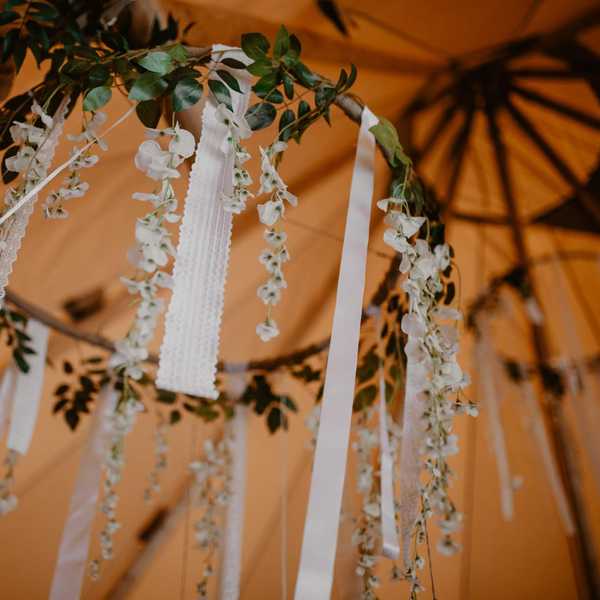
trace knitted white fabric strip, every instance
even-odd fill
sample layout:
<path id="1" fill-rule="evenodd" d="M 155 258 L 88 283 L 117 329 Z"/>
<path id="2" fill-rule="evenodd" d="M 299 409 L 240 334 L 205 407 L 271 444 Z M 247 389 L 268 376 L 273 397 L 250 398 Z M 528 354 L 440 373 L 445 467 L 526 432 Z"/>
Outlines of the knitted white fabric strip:
<path id="1" fill-rule="evenodd" d="M 161 346 L 157 382 L 159 388 L 215 399 L 218 395 L 215 383 L 226 278 L 229 258 L 232 224 L 232 213 L 224 211 L 220 195 L 231 193 L 233 182 L 233 153 L 231 149 L 224 153 L 227 127 L 216 119 L 217 105 L 210 96 L 206 102 L 202 117 L 202 135 L 196 151 L 195 161 L 191 171 L 175 264 L 173 294 L 166 317 L 164 338 Z M 232 92 L 233 112 L 240 117 L 246 113 L 250 91 L 250 80 L 240 75 L 242 71 L 233 71 L 243 93 Z M 227 56 L 247 63 L 248 59 L 241 50 L 217 45 L 213 47 L 212 58 Z"/>
<path id="2" fill-rule="evenodd" d="M 4 243 L 0 251 L 0 299 L 4 298 L 6 287 L 24 235 L 37 198 L 37 194 L 28 201 L 10 218 L 3 224 L 0 230 L 0 240 Z M 54 124 L 45 143 L 49 154 L 48 168 L 51 162 L 63 130 L 64 122 L 69 102 L 67 97 L 59 106 L 54 117 Z M 42 173 L 42 178 L 46 175 Z"/>

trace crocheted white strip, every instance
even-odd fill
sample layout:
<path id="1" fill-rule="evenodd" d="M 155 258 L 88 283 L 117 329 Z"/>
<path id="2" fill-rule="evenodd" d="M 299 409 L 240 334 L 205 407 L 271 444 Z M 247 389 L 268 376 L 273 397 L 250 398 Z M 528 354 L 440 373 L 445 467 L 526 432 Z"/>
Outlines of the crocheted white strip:
<path id="1" fill-rule="evenodd" d="M 31 215 L 38 196 L 36 195 L 27 202 L 9 219 L 4 223 L 0 232 L 0 239 L 6 244 L 0 251 L 0 301 L 5 295 L 5 290 L 24 236 Z M 45 167 L 49 168 L 62 133 L 69 102 L 68 98 L 61 103 L 54 117 L 55 121 L 45 144 L 48 148 L 49 160 Z"/>
<path id="2" fill-rule="evenodd" d="M 224 299 L 224 293 L 229 256 L 233 215 L 222 208 L 221 193 L 230 194 L 233 186 L 233 153 L 230 148 L 225 155 L 223 150 L 227 132 L 226 126 L 217 120 L 216 104 L 210 96 L 206 102 L 202 117 L 202 133 L 190 176 L 174 270 L 173 294 L 166 317 L 164 338 L 161 346 L 157 383 L 160 388 L 210 398 L 218 397 L 215 382 Z M 247 108 L 250 91 L 250 78 L 240 76 L 241 71 L 234 71 L 243 94 L 232 92 L 233 109 L 236 116 L 243 116 Z M 212 58 L 227 56 L 249 62 L 242 50 L 216 45 L 213 49 Z"/>

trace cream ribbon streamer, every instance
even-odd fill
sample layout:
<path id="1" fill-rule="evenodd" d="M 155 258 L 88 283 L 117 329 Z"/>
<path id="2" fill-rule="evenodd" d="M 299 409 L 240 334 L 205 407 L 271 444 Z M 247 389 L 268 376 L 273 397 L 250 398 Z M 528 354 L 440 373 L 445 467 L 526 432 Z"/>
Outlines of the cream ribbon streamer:
<path id="1" fill-rule="evenodd" d="M 521 386 L 526 407 L 532 422 L 532 430 L 538 446 L 551 490 L 555 500 L 557 509 L 567 535 L 573 535 L 575 531 L 573 518 L 556 463 L 552 453 L 551 446 L 545 426 L 543 416 L 535 397 L 535 393 L 533 385 L 530 380 L 525 378 L 519 385 Z"/>
<path id="2" fill-rule="evenodd" d="M 222 562 L 220 578 L 220 600 L 238 600 L 240 593 L 243 533 L 245 505 L 246 466 L 246 447 L 248 408 L 238 402 L 236 405 L 235 414 L 229 425 L 232 439 L 230 446 L 232 464 L 231 469 L 231 483 L 232 495 L 227 508 Z M 236 400 L 240 398 L 245 389 L 246 381 L 245 373 L 230 374 L 228 383 L 230 396 Z"/>
<path id="3" fill-rule="evenodd" d="M 514 492 L 503 427 L 501 419 L 499 401 L 497 393 L 497 382 L 496 378 L 497 358 L 491 344 L 490 334 L 486 318 L 480 318 L 477 323 L 481 334 L 475 343 L 475 358 L 474 362 L 478 369 L 479 374 L 478 379 L 479 397 L 487 412 L 494 453 L 496 458 L 500 487 L 501 512 L 506 521 L 512 520 L 514 513 Z"/>
<path id="4" fill-rule="evenodd" d="M 30 445 L 37 418 L 43 383 L 49 331 L 47 327 L 40 322 L 30 319 L 27 325 L 26 332 L 31 338 L 30 347 L 35 350 L 35 354 L 27 355 L 30 369 L 28 373 L 17 372 L 7 447 L 18 452 L 22 455 L 26 454 Z"/>
<path id="5" fill-rule="evenodd" d="M 295 600 L 327 600 L 330 596 L 333 580 L 334 565 L 346 466 L 360 331 L 361 310 L 364 288 L 369 227 L 374 180 L 375 140 L 369 129 L 377 124 L 377 119 L 366 106 L 363 110 L 357 146 L 345 231 L 329 355 L 326 370 L 324 394 L 317 440 L 299 570 L 295 592 Z"/>
<path id="6" fill-rule="evenodd" d="M 384 367 L 384 349 L 382 345 L 381 330 L 382 324 L 381 311 L 380 307 L 369 307 L 368 314 L 374 314 L 376 318 L 378 334 L 378 343 L 380 355 L 378 374 L 379 398 L 379 424 L 380 462 L 380 498 L 382 541 L 382 552 L 385 557 L 396 560 L 400 554 L 398 531 L 396 525 L 394 500 L 393 467 L 394 462 L 391 453 L 387 420 L 386 387 Z"/>
<path id="7" fill-rule="evenodd" d="M 0 384 L 0 440 L 3 438 L 10 421 L 10 416 L 14 399 L 15 386 L 16 382 L 16 366 L 11 362 L 6 368 L 2 376 L 2 381 Z"/>
<path id="8" fill-rule="evenodd" d="M 160 388 L 215 399 L 218 395 L 215 383 L 225 288 L 231 242 L 232 214 L 223 209 L 221 194 L 232 192 L 234 158 L 232 147 L 223 147 L 227 134 L 227 127 L 217 119 L 217 104 L 211 95 L 206 101 L 202 117 L 202 132 L 190 176 L 174 269 L 173 293 L 166 317 L 164 338 L 161 346 L 157 382 Z M 241 71 L 234 71 L 242 93 L 232 93 L 233 110 L 239 118 L 245 114 L 250 96 L 250 81 L 247 76 L 240 77 Z M 229 57 L 247 63 L 249 59 L 238 49 L 215 45 L 211 56 Z"/>
<path id="9" fill-rule="evenodd" d="M 103 461 L 110 439 L 110 423 L 108 418 L 114 410 L 118 396 L 110 383 L 101 390 L 84 450 L 82 455 L 74 491 L 70 502 L 69 511 L 63 532 L 50 593 L 49 600 L 79 600 L 86 568 L 90 538 L 99 492 Z"/>

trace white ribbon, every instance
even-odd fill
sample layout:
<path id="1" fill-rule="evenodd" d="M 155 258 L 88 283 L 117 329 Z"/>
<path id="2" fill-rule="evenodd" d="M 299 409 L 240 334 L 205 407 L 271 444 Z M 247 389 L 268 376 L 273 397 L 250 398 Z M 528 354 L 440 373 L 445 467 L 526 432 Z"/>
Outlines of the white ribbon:
<path id="1" fill-rule="evenodd" d="M 111 384 L 107 384 L 100 392 L 86 444 L 82 455 L 74 491 L 70 502 L 69 511 L 63 532 L 53 579 L 49 600 L 79 600 L 86 568 L 91 531 L 96 510 L 103 463 L 110 438 L 110 424 L 109 417 L 114 411 L 118 396 Z"/>
<path id="2" fill-rule="evenodd" d="M 497 358 L 491 344 L 487 321 L 483 318 L 478 321 L 480 334 L 475 343 L 475 358 L 474 362 L 479 372 L 478 378 L 479 398 L 486 409 L 497 466 L 500 486 L 501 504 L 502 517 L 507 521 L 513 520 L 514 512 L 514 492 L 503 428 L 500 413 L 499 401 L 497 396 L 496 365 Z"/>
<path id="3" fill-rule="evenodd" d="M 16 366 L 11 362 L 6 368 L 2 376 L 2 381 L 0 384 L 0 440 L 3 438 L 8 426 L 10 420 L 10 416 L 14 399 L 15 386 L 16 382 Z"/>
<path id="4" fill-rule="evenodd" d="M 157 385 L 161 388 L 214 399 L 219 395 L 215 383 L 225 288 L 231 242 L 232 214 L 223 209 L 221 193 L 230 194 L 233 184 L 234 155 L 230 146 L 224 151 L 227 127 L 217 119 L 217 105 L 211 95 L 206 101 L 202 117 L 202 132 L 190 176 L 174 269 L 173 293 L 165 321 L 165 333 L 160 352 Z M 250 92 L 250 80 L 236 71 L 235 75 L 243 93 L 232 93 L 234 113 L 240 118 L 246 113 Z M 215 45 L 212 56 L 229 57 L 248 63 L 248 58 L 241 50 Z"/>
<path id="5" fill-rule="evenodd" d="M 380 497 L 382 540 L 382 552 L 385 557 L 396 560 L 400 554 L 399 540 L 395 517 L 393 474 L 393 460 L 390 447 L 387 421 L 386 386 L 384 368 L 384 350 L 382 346 L 381 329 L 381 311 L 378 307 L 376 312 L 380 357 L 378 373 L 379 387 L 379 431 L 380 453 Z"/>
<path id="6" fill-rule="evenodd" d="M 532 382 L 528 379 L 525 379 L 518 385 L 522 386 L 524 401 L 532 423 L 532 430 L 538 446 L 551 490 L 553 494 L 557 509 L 567 535 L 573 535 L 575 531 L 573 518 L 556 463 L 553 456 L 547 432 L 544 424 L 544 420 L 537 402 Z"/>
<path id="7" fill-rule="evenodd" d="M 363 110 L 357 146 L 344 239 L 330 347 L 326 371 L 322 406 L 299 569 L 294 600 L 328 600 L 331 592 L 341 506 L 346 466 L 360 331 L 361 309 L 364 287 L 368 238 L 374 179 L 375 141 L 369 129 L 377 124 L 377 119 L 366 106 Z"/>
<path id="8" fill-rule="evenodd" d="M 49 331 L 46 326 L 37 321 L 30 319 L 27 324 L 26 333 L 31 337 L 30 346 L 36 353 L 28 355 L 29 373 L 17 372 L 7 447 L 18 452 L 22 455 L 26 454 L 30 445 L 37 418 L 43 383 Z"/>
<path id="9" fill-rule="evenodd" d="M 232 494 L 227 508 L 220 582 L 220 600 L 238 600 L 240 593 L 240 588 L 242 557 L 242 549 L 245 503 L 246 463 L 246 445 L 248 408 L 237 402 L 235 409 L 235 414 L 229 426 L 232 439 L 230 447 L 231 455 L 231 486 Z M 231 397 L 237 401 L 245 389 L 246 383 L 245 373 L 230 374 L 229 383 Z"/>
<path id="10" fill-rule="evenodd" d="M 582 439 L 583 445 L 590 461 L 596 485 L 600 491 L 600 443 L 598 439 L 598 429 L 600 425 L 600 415 L 597 404 L 598 400 L 593 381 L 588 375 L 585 366 L 581 367 L 577 366 L 579 356 L 582 352 L 583 347 L 572 312 L 559 260 L 556 256 L 552 262 L 559 306 L 559 317 L 562 327 L 567 351 L 570 356 L 570 360 L 563 358 L 561 366 L 567 380 L 567 388 L 570 392 L 572 399 L 576 422 Z"/>
<path id="11" fill-rule="evenodd" d="M 419 366 L 410 356 L 407 361 L 400 458 L 399 484 L 400 488 L 400 535 L 402 554 L 405 567 L 408 568 L 411 561 L 410 552 L 410 544 L 415 524 L 419 514 L 421 459 L 421 451 L 424 433 L 423 418 L 423 404 L 421 378 L 418 374 Z"/>

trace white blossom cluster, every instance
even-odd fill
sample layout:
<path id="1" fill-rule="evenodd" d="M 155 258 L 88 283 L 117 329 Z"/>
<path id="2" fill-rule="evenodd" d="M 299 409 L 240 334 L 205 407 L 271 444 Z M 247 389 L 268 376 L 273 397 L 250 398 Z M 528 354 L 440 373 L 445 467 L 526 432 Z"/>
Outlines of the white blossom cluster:
<path id="1" fill-rule="evenodd" d="M 196 587 L 196 591 L 198 600 L 208 600 L 208 585 L 210 577 L 214 572 L 213 560 L 216 556 L 221 545 L 222 539 L 220 520 L 221 514 L 230 501 L 231 497 L 231 447 L 232 439 L 226 437 L 216 442 L 210 439 L 204 441 L 202 458 L 190 464 L 190 468 L 194 475 L 194 487 L 195 503 L 202 511 L 202 517 L 194 523 L 194 532 L 197 545 L 204 555 L 204 562 L 201 574 L 201 578 Z"/>
<path id="2" fill-rule="evenodd" d="M 423 404 L 422 417 L 425 431 L 422 451 L 425 459 L 424 465 L 429 477 L 421 492 L 422 498 L 422 512 L 414 527 L 418 543 L 426 538 L 425 521 L 435 512 L 440 518 L 439 524 L 445 534 L 437 548 L 442 552 L 449 555 L 459 549 L 450 536 L 460 525 L 461 517 L 447 493 L 452 473 L 445 458 L 457 452 L 457 436 L 451 432 L 454 414 L 465 412 L 476 415 L 476 406 L 466 405 L 451 398 L 470 383 L 457 361 L 458 335 L 456 321 L 462 318 L 458 311 L 447 307 L 439 307 L 437 299 L 443 291 L 441 276 L 450 264 L 450 252 L 447 244 L 439 244 L 432 249 L 426 239 L 414 239 L 427 218 L 411 216 L 405 201 L 393 197 L 378 202 L 379 208 L 386 212 L 385 221 L 389 226 L 384 235 L 384 241 L 402 255 L 400 270 L 408 275 L 401 286 L 408 295 L 409 308 L 402 321 L 402 330 L 408 337 L 405 352 L 412 371 L 413 383 Z M 413 583 L 413 597 L 420 588 L 416 575 L 417 565 L 412 562 L 404 576 Z"/>
<path id="3" fill-rule="evenodd" d="M 245 210 L 247 200 L 254 196 L 247 188 L 253 183 L 249 173 L 243 166 L 251 157 L 247 150 L 241 145 L 240 140 L 249 138 L 252 132 L 244 117 L 238 117 L 223 104 L 219 104 L 217 108 L 217 119 L 227 127 L 228 132 L 223 150 L 226 154 L 232 148 L 234 159 L 233 182 L 232 192 L 228 194 L 222 193 L 221 198 L 224 210 L 238 215 Z"/>
<path id="4" fill-rule="evenodd" d="M 8 450 L 7 454 L 4 460 L 5 473 L 0 480 L 0 516 L 5 515 L 15 510 L 18 504 L 18 500 L 12 491 L 14 480 L 14 470 L 18 456 L 17 452 L 13 450 Z"/>
<path id="5" fill-rule="evenodd" d="M 357 424 L 355 441 L 352 446 L 357 456 L 357 488 L 362 498 L 361 513 L 352 536 L 352 544 L 358 547 L 358 562 L 356 570 L 357 575 L 362 578 L 361 595 L 361 600 L 376 600 L 376 589 L 380 584 L 379 578 L 375 573 L 378 558 L 377 553 L 380 537 L 381 523 L 380 496 L 375 468 L 372 459 L 374 450 L 380 446 L 377 431 L 370 423 L 373 415 L 373 407 L 371 406 L 361 411 Z"/>
<path id="6" fill-rule="evenodd" d="M 160 483 L 160 474 L 168 467 L 168 440 L 167 433 L 169 429 L 169 425 L 164 417 L 162 413 L 158 412 L 158 420 L 154 436 L 154 453 L 155 459 L 153 467 L 149 475 L 149 486 L 144 492 L 144 500 L 149 503 L 154 494 L 158 494 L 161 490 Z"/>
<path id="7" fill-rule="evenodd" d="M 9 186 L 6 190 L 4 198 L 6 208 L 12 207 L 22 196 L 28 192 L 47 175 L 54 152 L 54 144 L 50 137 L 60 133 L 55 125 L 55 120 L 46 113 L 34 99 L 31 110 L 34 116 L 34 123 L 14 121 L 9 130 L 12 140 L 20 146 L 15 155 L 6 158 L 5 165 L 7 170 L 21 174 L 22 179 L 18 187 Z"/>
<path id="8" fill-rule="evenodd" d="M 144 409 L 143 405 L 129 389 L 128 379 L 139 380 L 144 376 L 143 362 L 148 356 L 148 346 L 154 336 L 158 317 L 163 308 L 163 301 L 157 297 L 158 287 L 171 287 L 171 276 L 158 268 L 166 265 L 175 252 L 164 222 L 178 222 L 177 203 L 171 180 L 179 177 L 178 166 L 195 151 L 195 141 L 192 134 L 177 126 L 163 130 L 147 130 L 148 139 L 141 144 L 135 158 L 136 166 L 159 184 L 153 193 L 134 193 L 133 199 L 151 202 L 153 209 L 143 217 L 137 220 L 135 233 L 137 245 L 132 261 L 141 275 L 133 279 L 121 278 L 130 293 L 139 297 L 134 321 L 125 338 L 115 343 L 116 351 L 109 361 L 109 367 L 122 378 L 123 389 L 119 403 L 110 418 L 111 444 L 104 461 L 105 474 L 104 495 L 100 510 L 107 516 L 106 525 L 100 535 L 102 559 L 107 560 L 113 557 L 113 546 L 112 537 L 119 527 L 115 514 L 118 498 L 113 487 L 120 481 L 124 463 L 124 439 L 134 425 L 138 413 Z M 92 560 L 91 569 L 92 577 L 99 576 L 100 560 Z M 164 150 L 156 140 L 161 137 L 169 138 L 168 148 Z"/>
<path id="9" fill-rule="evenodd" d="M 64 203 L 70 199 L 83 197 L 89 189 L 89 183 L 81 180 L 79 173 L 80 169 L 90 168 L 97 164 L 99 157 L 88 150 L 76 158 L 70 165 L 68 174 L 64 179 L 60 188 L 49 195 L 43 204 L 44 216 L 50 219 L 66 219 L 70 215 L 64 207 Z M 85 122 L 82 132 L 76 136 L 70 134 L 66 136 L 70 141 L 87 143 L 93 141 L 103 150 L 109 149 L 104 141 L 97 136 L 98 129 L 105 123 L 107 117 L 106 113 L 100 111 L 93 114 L 92 118 Z M 78 149 L 74 147 L 72 154 L 78 153 Z"/>
<path id="10" fill-rule="evenodd" d="M 286 245 L 287 235 L 278 226 L 280 219 L 284 217 L 286 201 L 293 206 L 297 206 L 297 198 L 287 190 L 287 186 L 280 177 L 276 166 L 283 151 L 288 147 L 285 142 L 277 141 L 266 149 L 260 148 L 261 158 L 260 194 L 266 193 L 271 194 L 268 201 L 257 206 L 260 221 L 267 227 L 264 234 L 268 247 L 261 253 L 259 260 L 265 267 L 269 275 L 267 282 L 258 288 L 257 295 L 267 307 L 267 315 L 265 321 L 258 324 L 256 328 L 257 335 L 265 342 L 279 335 L 279 330 L 277 324 L 271 315 L 272 307 L 278 303 L 281 297 L 281 289 L 288 287 L 283 275 L 282 267 L 290 258 Z"/>

